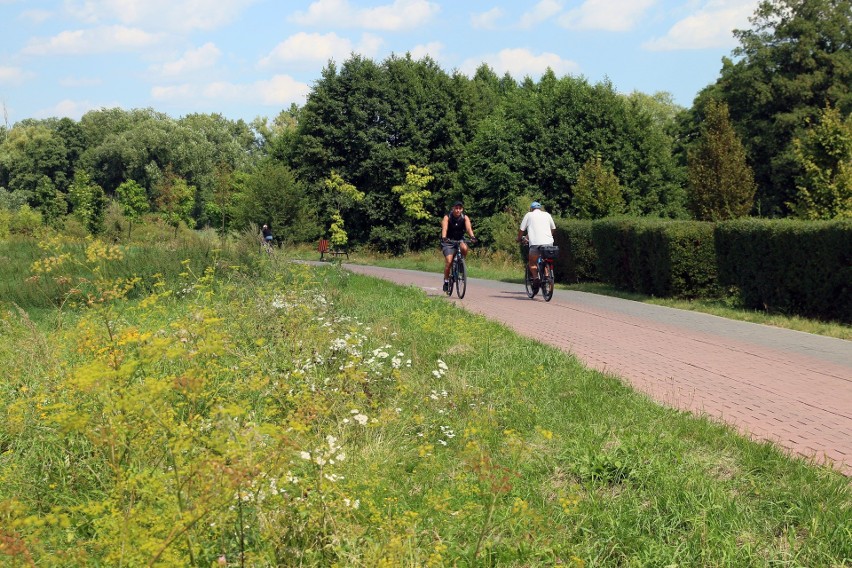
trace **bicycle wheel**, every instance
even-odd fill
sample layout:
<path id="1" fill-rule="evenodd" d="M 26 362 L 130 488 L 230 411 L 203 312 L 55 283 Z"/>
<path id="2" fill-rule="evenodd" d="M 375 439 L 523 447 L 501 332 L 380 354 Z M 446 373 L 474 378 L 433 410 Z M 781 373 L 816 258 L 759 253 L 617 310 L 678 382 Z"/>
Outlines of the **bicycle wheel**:
<path id="1" fill-rule="evenodd" d="M 459 299 L 463 298 L 466 292 L 466 266 L 464 258 L 460 257 L 458 261 L 456 281 L 456 292 Z"/>
<path id="2" fill-rule="evenodd" d="M 526 293 L 529 298 L 533 298 L 535 294 L 533 287 L 531 273 L 528 264 L 525 267 L 525 283 Z"/>
<path id="3" fill-rule="evenodd" d="M 455 262 L 454 262 L 450 272 L 449 279 L 447 283 L 446 295 L 451 296 L 453 292 L 454 286 L 456 279 L 456 275 Z"/>
<path id="4" fill-rule="evenodd" d="M 549 302 L 552 298 L 554 287 L 554 279 L 553 268 L 547 261 L 543 265 L 544 274 L 541 275 L 541 289 L 543 298 Z"/>

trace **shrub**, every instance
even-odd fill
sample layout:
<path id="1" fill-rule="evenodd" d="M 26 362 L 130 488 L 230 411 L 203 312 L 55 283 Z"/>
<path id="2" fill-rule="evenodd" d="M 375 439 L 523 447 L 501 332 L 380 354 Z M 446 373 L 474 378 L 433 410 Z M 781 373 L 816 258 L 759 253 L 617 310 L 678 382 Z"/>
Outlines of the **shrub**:
<path id="1" fill-rule="evenodd" d="M 767 220 L 750 219 L 724 222 L 716 226 L 715 237 L 720 283 L 738 287 L 746 307 L 836 320 L 847 323 L 852 321 L 852 221 L 819 221 Z"/>
<path id="2" fill-rule="evenodd" d="M 34 235 L 43 224 L 41 213 L 32 209 L 27 205 L 23 205 L 15 212 L 11 216 L 9 227 L 11 233 L 30 236 Z"/>

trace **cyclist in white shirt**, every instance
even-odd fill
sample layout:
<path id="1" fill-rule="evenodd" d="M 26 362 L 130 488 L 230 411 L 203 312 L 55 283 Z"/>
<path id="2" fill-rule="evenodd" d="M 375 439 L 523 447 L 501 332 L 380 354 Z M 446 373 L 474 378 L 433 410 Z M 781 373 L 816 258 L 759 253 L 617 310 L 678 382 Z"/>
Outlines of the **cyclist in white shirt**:
<path id="1" fill-rule="evenodd" d="M 517 241 L 521 242 L 525 231 L 529 242 L 528 263 L 533 280 L 533 290 L 537 292 L 540 285 L 540 280 L 537 268 L 537 261 L 539 254 L 539 247 L 553 245 L 556 226 L 551 215 L 543 210 L 539 202 L 535 201 L 530 204 L 530 210 L 525 214 L 518 231 Z"/>

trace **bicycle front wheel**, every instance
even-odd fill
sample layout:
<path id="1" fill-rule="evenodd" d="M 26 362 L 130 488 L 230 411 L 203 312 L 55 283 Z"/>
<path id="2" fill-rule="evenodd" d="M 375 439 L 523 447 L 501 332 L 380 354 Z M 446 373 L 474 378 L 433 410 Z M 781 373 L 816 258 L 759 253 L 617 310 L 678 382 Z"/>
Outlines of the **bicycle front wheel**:
<path id="1" fill-rule="evenodd" d="M 553 267 L 548 263 L 544 263 L 543 268 L 544 274 L 541 275 L 541 289 L 543 298 L 549 302 L 552 297 L 554 289 L 554 280 Z"/>
<path id="2" fill-rule="evenodd" d="M 533 298 L 535 294 L 533 286 L 532 276 L 528 264 L 525 264 L 525 283 L 526 293 L 529 298 Z"/>
<path id="3" fill-rule="evenodd" d="M 466 265 L 463 257 L 458 259 L 457 275 L 456 280 L 456 290 L 457 296 L 461 299 L 463 298 L 466 292 Z"/>

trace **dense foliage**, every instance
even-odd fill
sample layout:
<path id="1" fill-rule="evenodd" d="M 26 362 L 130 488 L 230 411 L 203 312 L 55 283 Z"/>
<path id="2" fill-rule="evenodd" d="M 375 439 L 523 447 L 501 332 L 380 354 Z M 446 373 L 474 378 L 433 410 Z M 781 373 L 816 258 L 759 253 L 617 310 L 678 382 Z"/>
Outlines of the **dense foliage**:
<path id="1" fill-rule="evenodd" d="M 719 80 L 707 89 L 704 95 L 717 96 L 728 104 L 732 120 L 746 147 L 750 162 L 755 171 L 758 186 L 756 212 L 765 215 L 783 215 L 789 212 L 788 203 L 795 201 L 795 180 L 800 171 L 794 156 L 793 141 L 828 102 L 846 116 L 852 111 L 852 0 L 762 0 L 751 20 L 752 28 L 734 32 L 741 45 L 733 53 L 735 60 L 725 59 Z"/>
<path id="2" fill-rule="evenodd" d="M 59 228 L 71 218 L 94 234 L 106 230 L 104 214 L 111 200 L 119 200 L 124 218 L 116 220 L 130 236 L 132 224 L 146 209 L 175 226 L 215 227 L 225 234 L 269 223 L 283 240 L 309 241 L 321 236 L 394 253 L 433 245 L 439 220 L 454 200 L 465 199 L 467 211 L 485 238 L 506 233 L 504 224 L 526 209 L 520 202 L 536 199 L 556 216 L 597 218 L 616 213 L 642 217 L 718 219 L 747 215 L 831 218 L 849 216 L 849 163 L 848 138 L 848 118 L 852 109 L 852 17 L 849 0 L 763 0 L 752 18 L 753 29 L 735 31 L 741 44 L 724 64 L 718 81 L 701 92 L 690 109 L 678 108 L 667 93 L 621 95 L 609 81 L 591 85 L 585 78 L 545 72 L 538 80 L 500 77 L 484 64 L 471 77 L 441 69 L 432 59 L 393 55 L 380 63 L 358 55 L 324 68 L 302 108 L 292 105 L 271 120 L 233 121 L 216 114 L 194 114 L 176 119 L 150 109 L 98 109 L 79 119 L 28 119 L 0 131 L 0 207 L 12 214 L 25 204 L 39 213 L 43 222 Z M 341 194 L 325 182 L 336 175 L 364 198 L 341 200 Z M 424 172 L 412 186 L 411 172 Z"/>

